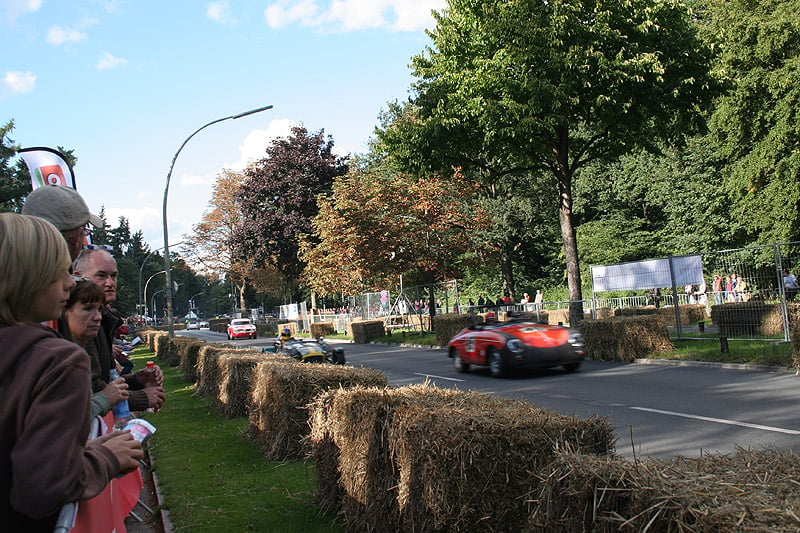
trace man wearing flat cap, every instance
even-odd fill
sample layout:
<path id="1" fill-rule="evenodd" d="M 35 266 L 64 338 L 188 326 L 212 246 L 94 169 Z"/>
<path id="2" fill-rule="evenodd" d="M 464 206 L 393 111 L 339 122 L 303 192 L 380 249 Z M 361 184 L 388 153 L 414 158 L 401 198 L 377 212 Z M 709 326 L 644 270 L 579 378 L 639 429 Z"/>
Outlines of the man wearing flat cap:
<path id="1" fill-rule="evenodd" d="M 70 187 L 58 185 L 46 185 L 35 189 L 28 195 L 22 210 L 22 214 L 34 216 L 48 220 L 61 232 L 69 247 L 71 258 L 74 262 L 80 252 L 85 242 L 85 227 L 88 222 L 97 227 L 103 227 L 103 220 L 91 213 L 84 200 L 75 190 Z"/>

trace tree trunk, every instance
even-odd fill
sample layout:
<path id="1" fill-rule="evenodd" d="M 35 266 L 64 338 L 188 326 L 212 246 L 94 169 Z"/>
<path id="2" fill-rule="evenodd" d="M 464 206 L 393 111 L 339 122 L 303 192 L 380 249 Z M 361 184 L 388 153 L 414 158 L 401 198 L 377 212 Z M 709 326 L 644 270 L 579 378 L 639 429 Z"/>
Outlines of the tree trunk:
<path id="1" fill-rule="evenodd" d="M 516 301 L 515 292 L 515 283 L 513 274 L 512 255 L 510 242 L 504 242 L 501 251 L 500 261 L 502 280 L 503 295 L 509 295 L 512 299 L 512 301 Z"/>
<path id="2" fill-rule="evenodd" d="M 570 326 L 576 326 L 583 318 L 583 310 L 581 280 L 577 243 L 573 222 L 572 211 L 571 177 L 566 177 L 560 181 L 560 196 L 559 219 L 566 260 L 567 274 L 570 304 L 569 308 Z"/>
<path id="3" fill-rule="evenodd" d="M 245 294 L 246 285 L 243 283 L 237 287 L 239 294 L 239 302 L 240 312 L 244 315 L 246 309 Z"/>

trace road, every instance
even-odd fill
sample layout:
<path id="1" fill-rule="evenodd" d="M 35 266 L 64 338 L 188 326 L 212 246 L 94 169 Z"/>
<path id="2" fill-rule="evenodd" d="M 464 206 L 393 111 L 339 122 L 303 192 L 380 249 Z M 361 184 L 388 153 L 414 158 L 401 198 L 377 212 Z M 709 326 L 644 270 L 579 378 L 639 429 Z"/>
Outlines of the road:
<path id="1" fill-rule="evenodd" d="M 677 455 L 699 457 L 706 453 L 733 453 L 739 447 L 757 449 L 772 447 L 800 452 L 800 378 L 789 372 L 757 372 L 716 368 L 629 364 L 586 360 L 579 371 L 571 374 L 558 370 L 528 372 L 504 379 L 492 378 L 485 369 L 473 369 L 464 375 L 456 372 L 444 350 L 393 346 L 346 344 L 345 349 L 348 365 L 378 368 L 384 372 L 393 387 L 429 381 L 437 386 L 486 392 L 505 397 L 524 399 L 537 406 L 583 417 L 594 415 L 607 417 L 617 429 L 617 452 L 630 459 L 647 457 L 670 459 Z M 273 339 L 235 340 L 236 345 L 269 346 Z M 225 339 L 224 335 L 202 331 L 187 334 L 217 341 Z"/>

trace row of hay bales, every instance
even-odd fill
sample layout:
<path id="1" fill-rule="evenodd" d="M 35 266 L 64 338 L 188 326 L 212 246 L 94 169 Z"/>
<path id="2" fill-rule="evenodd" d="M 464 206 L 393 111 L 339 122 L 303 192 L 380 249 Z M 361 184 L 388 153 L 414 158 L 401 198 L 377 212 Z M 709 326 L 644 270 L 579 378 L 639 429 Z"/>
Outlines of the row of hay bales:
<path id="1" fill-rule="evenodd" d="M 186 379 L 195 376 L 197 394 L 211 398 L 221 416 L 249 416 L 248 435 L 273 461 L 311 456 L 316 464 L 318 506 L 337 515 L 349 531 L 567 531 L 796 531 L 800 525 L 799 459 L 789 452 L 740 450 L 736 455 L 692 459 L 627 461 L 614 454 L 614 430 L 606 418 L 563 416 L 519 400 L 502 399 L 488 394 L 415 385 L 396 388 L 388 387 L 384 374 L 373 369 L 299 363 L 289 358 L 178 337 L 171 340 L 162 332 L 147 332 L 145 338 L 160 361 L 178 361 Z M 193 374 L 186 371 L 195 360 Z"/>

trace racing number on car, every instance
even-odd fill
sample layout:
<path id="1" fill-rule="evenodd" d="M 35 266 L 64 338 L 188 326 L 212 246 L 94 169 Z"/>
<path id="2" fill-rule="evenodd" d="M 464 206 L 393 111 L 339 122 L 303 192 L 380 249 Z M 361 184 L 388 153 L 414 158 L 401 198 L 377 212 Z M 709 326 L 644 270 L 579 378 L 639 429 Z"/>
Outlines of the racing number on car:
<path id="1" fill-rule="evenodd" d="M 469 352 L 474 352 L 475 350 L 475 339 L 470 337 L 467 341 L 466 346 L 466 351 Z"/>

